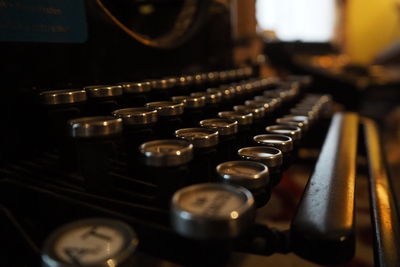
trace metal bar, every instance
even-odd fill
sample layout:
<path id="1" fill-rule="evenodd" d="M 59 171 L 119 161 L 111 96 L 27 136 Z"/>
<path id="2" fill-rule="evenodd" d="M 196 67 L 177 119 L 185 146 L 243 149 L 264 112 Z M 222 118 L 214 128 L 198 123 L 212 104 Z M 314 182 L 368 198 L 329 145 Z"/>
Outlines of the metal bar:
<path id="1" fill-rule="evenodd" d="M 333 118 L 321 152 L 314 171 L 306 187 L 291 226 L 291 239 L 293 251 L 302 257 L 320 264 L 338 264 L 346 262 L 353 257 L 355 249 L 355 199 L 354 195 L 355 187 L 356 160 L 358 132 L 358 116 L 353 113 L 337 113 Z"/>
<path id="2" fill-rule="evenodd" d="M 366 150 L 369 166 L 370 205 L 371 207 L 371 219 L 374 230 L 374 258 L 376 266 L 399 266 L 400 262 L 400 241 L 399 218 L 398 211 L 395 202 L 383 156 L 378 129 L 376 124 L 372 119 L 363 118 L 362 122 L 363 126 Z"/>

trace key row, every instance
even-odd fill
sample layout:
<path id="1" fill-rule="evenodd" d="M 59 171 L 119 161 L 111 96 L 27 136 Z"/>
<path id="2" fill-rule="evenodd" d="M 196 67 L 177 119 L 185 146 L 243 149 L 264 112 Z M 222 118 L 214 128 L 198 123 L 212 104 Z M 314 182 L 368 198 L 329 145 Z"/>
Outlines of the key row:
<path id="1" fill-rule="evenodd" d="M 270 181 L 269 174 L 270 170 L 265 163 L 265 151 L 255 151 L 251 148 L 245 148 L 252 158 L 245 160 L 230 161 L 219 164 L 216 169 L 221 183 L 205 183 L 192 185 L 184 187 L 175 192 L 171 201 L 171 225 L 178 234 L 187 238 L 197 240 L 232 240 L 248 232 L 254 224 L 255 212 L 260 192 L 266 189 Z M 48 238 L 43 248 L 42 261 L 48 264 L 55 262 L 72 262 L 78 260 L 82 266 L 89 263 L 101 264 L 104 259 L 101 249 L 88 253 L 74 250 L 87 242 L 100 248 L 107 247 L 107 260 L 118 259 L 119 265 L 133 260 L 138 243 L 138 238 L 134 230 L 128 225 L 117 220 L 105 219 L 100 218 L 77 221 L 61 227 Z M 193 156 L 191 152 L 198 143 L 190 144 L 187 140 L 158 140 L 143 144 L 141 150 L 150 165 L 155 167 L 167 164 L 174 166 L 189 163 Z M 291 136 L 281 134 L 263 134 L 254 137 L 254 141 L 267 147 L 277 147 L 286 152 L 294 147 Z M 295 115 L 291 114 L 276 120 L 290 125 L 294 122 L 303 124 L 295 127 L 306 129 L 315 122 L 303 115 Z M 314 110 L 316 114 L 320 115 L 326 102 L 326 97 L 316 97 L 315 101 L 308 102 L 310 98 L 316 96 L 311 96 L 300 102 L 305 110 Z M 262 157 L 254 158 L 254 152 L 261 153 Z M 289 117 L 296 117 L 296 120 L 290 121 Z M 222 129 L 229 132 L 232 128 Z M 209 121 L 224 119 L 210 119 Z M 224 250 L 223 246 L 217 249 Z M 124 246 L 120 245 L 122 239 Z M 315 107 L 319 105 L 319 110 Z"/>

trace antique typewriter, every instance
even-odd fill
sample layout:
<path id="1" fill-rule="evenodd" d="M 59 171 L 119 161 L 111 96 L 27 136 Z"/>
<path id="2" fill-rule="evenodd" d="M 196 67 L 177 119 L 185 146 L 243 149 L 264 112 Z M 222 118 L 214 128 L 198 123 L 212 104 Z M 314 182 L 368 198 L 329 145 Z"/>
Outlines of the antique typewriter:
<path id="1" fill-rule="evenodd" d="M 2 146 L 0 175 L 1 207 L 2 266 L 224 266 L 285 265 L 289 263 L 281 258 L 290 258 L 305 266 L 351 264 L 359 249 L 356 204 L 356 177 L 363 176 L 369 187 L 372 244 L 376 266 L 396 266 L 400 265 L 398 216 L 381 147 L 379 129 L 373 120 L 337 108 L 337 104 L 330 95 L 320 93 L 310 77 L 297 75 L 267 76 L 260 74 L 260 64 L 235 65 L 232 59 L 233 43 L 230 32 L 229 9 L 222 1 L 183 1 L 88 1 L 73 10 L 78 17 L 81 10 L 85 17 L 87 40 L 83 43 L 69 43 L 61 39 L 37 44 L 22 32 L 17 39 L 1 40 L 0 47 L 4 54 L 1 61 L 3 128 L 1 132 Z M 274 224 L 274 204 L 277 192 L 293 202 L 291 207 L 279 207 L 287 224 Z M 43 11 L 57 13 L 57 7 L 37 9 L 25 8 L 23 12 Z M 128 10 L 138 11 L 130 17 Z"/>

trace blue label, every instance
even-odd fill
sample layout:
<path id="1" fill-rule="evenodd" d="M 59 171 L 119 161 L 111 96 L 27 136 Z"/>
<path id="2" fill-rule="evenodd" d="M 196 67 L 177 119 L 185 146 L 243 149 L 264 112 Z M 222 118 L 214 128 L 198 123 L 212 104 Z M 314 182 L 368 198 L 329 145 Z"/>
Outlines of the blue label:
<path id="1" fill-rule="evenodd" d="M 0 0 L 0 41 L 32 42 L 73 43 L 81 43 L 86 41 L 87 37 L 87 33 L 85 9 L 83 0 Z"/>

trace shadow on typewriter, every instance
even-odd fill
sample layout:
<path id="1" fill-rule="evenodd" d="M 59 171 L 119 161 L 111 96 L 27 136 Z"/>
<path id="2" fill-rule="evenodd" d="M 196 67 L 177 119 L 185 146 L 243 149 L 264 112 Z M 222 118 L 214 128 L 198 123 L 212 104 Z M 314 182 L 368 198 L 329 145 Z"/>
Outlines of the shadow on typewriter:
<path id="1" fill-rule="evenodd" d="M 156 265 L 167 261 L 183 265 L 240 265 L 241 261 L 233 262 L 232 255 L 238 253 L 265 255 L 294 253 L 302 258 L 317 264 L 343 264 L 353 259 L 356 247 L 355 188 L 357 173 L 368 174 L 370 193 L 372 224 L 374 228 L 375 263 L 380 266 L 395 266 L 400 262 L 398 248 L 399 240 L 398 219 L 375 123 L 354 113 L 334 113 L 333 100 L 327 95 L 306 94 L 310 82 L 304 77 L 292 77 L 285 80 L 253 77 L 251 68 L 242 68 L 166 78 L 133 83 L 89 86 L 81 90 L 42 91 L 38 105 L 45 125 L 43 149 L 32 158 L 10 162 L 1 167 L 1 234 L 3 242 L 2 259 L 4 266 L 109 266 Z M 291 204 L 297 211 L 283 210 L 283 215 L 291 223 L 285 228 L 278 229 L 262 222 L 271 200 L 281 185 L 294 178 L 289 174 L 303 166 L 313 171 L 305 187 L 292 193 L 302 197 Z M 366 157 L 369 168 L 360 167 L 356 157 Z M 143 262 L 141 255 L 153 256 L 158 262 Z"/>

